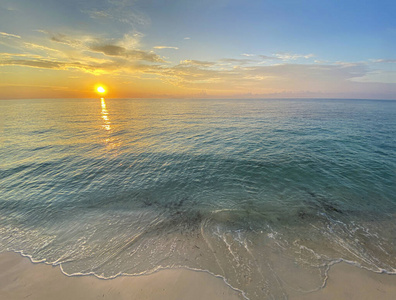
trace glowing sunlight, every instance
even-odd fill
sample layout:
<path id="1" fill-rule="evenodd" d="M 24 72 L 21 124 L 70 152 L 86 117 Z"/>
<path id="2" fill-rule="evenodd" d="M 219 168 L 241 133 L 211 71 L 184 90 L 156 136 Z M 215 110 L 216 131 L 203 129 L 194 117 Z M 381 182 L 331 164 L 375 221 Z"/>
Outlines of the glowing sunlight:
<path id="1" fill-rule="evenodd" d="M 96 90 L 99 94 L 103 94 L 107 92 L 106 91 L 104 87 L 102 86 L 98 86 L 96 89 Z"/>

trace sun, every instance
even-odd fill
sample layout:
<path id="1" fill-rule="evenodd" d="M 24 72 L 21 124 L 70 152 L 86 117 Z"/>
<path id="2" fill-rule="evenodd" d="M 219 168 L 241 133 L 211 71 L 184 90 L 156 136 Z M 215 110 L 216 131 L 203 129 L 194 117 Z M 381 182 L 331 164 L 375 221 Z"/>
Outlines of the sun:
<path id="1" fill-rule="evenodd" d="M 106 91 L 104 87 L 102 86 L 98 86 L 96 89 L 97 92 L 101 94 L 105 93 Z"/>

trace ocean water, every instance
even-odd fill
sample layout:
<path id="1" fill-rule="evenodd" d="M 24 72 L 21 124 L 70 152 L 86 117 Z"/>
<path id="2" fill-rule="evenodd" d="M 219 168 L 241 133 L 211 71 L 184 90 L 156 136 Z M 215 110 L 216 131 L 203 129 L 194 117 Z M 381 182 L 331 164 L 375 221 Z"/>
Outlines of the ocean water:
<path id="1" fill-rule="evenodd" d="M 60 266 L 66 275 L 94 274 L 103 278 L 151 273 L 163 268 L 186 268 L 205 271 L 223 277 L 226 283 L 242 292 L 246 299 L 287 299 L 291 293 L 304 293 L 322 288 L 331 264 L 343 261 L 377 272 L 396 274 L 396 101 L 342 100 L 218 100 L 50 99 L 46 100 L 0 100 L 0 251 L 18 251 L 34 260 Z"/>

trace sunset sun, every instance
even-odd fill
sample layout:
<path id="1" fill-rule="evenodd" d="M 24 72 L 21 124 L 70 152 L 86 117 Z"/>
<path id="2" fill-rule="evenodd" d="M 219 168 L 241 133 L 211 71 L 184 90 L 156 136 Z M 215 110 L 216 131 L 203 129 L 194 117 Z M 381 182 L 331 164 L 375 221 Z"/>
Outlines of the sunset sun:
<path id="1" fill-rule="evenodd" d="M 96 89 L 97 92 L 101 94 L 105 93 L 106 91 L 104 87 L 102 86 L 98 86 Z"/>

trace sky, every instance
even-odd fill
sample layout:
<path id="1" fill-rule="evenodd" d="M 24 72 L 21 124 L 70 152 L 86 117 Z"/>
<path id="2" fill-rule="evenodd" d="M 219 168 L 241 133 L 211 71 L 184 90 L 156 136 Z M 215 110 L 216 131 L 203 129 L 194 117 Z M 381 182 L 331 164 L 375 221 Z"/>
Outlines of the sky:
<path id="1" fill-rule="evenodd" d="M 392 0 L 330 0 L 156 0 L 0 0 L 0 99 L 29 98 L 96 98 L 94 87 L 99 84 L 107 88 L 106 98 L 342 98 L 396 99 L 396 2 Z"/>

